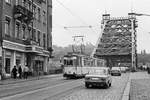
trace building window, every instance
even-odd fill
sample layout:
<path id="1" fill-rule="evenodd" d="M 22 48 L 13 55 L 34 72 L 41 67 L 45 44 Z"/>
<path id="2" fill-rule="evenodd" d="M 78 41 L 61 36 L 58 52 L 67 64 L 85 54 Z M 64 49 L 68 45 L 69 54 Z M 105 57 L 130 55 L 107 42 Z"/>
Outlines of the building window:
<path id="1" fill-rule="evenodd" d="M 19 36 L 20 26 L 20 25 L 17 21 L 16 24 L 15 28 L 16 32 L 16 36 L 15 34 L 16 38 L 19 38 L 20 34 Z"/>
<path id="2" fill-rule="evenodd" d="M 41 39 L 40 35 L 40 31 L 38 31 L 38 40 L 39 46 L 41 45 L 40 42 L 41 44 L 40 37 Z"/>
<path id="3" fill-rule="evenodd" d="M 10 35 L 10 19 L 8 18 L 6 18 L 5 23 L 5 35 L 11 36 Z"/>
<path id="4" fill-rule="evenodd" d="M 33 31 L 32 34 L 32 40 L 35 41 L 36 41 L 36 30 L 35 29 L 31 30 Z"/>
<path id="5" fill-rule="evenodd" d="M 27 38 L 25 37 L 26 35 L 26 27 L 24 25 L 22 28 L 23 39 Z"/>
<path id="6" fill-rule="evenodd" d="M 36 18 L 36 7 L 37 6 L 33 5 L 33 16 L 35 20 Z"/>
<path id="7" fill-rule="evenodd" d="M 5 0 L 6 3 L 11 4 L 11 0 Z"/>
<path id="8" fill-rule="evenodd" d="M 38 18 L 37 18 L 40 23 L 41 20 L 41 16 L 40 11 L 41 11 L 39 7 L 38 10 Z"/>
<path id="9" fill-rule="evenodd" d="M 45 49 L 46 45 L 46 36 L 47 35 L 43 34 L 43 46 Z"/>
<path id="10" fill-rule="evenodd" d="M 46 24 L 46 13 L 47 12 L 43 11 L 43 24 Z"/>

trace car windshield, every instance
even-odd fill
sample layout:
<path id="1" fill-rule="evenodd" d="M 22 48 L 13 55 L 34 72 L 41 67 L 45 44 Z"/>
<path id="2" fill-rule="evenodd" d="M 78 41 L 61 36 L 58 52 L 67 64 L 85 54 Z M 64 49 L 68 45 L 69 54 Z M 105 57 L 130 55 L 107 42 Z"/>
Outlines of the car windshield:
<path id="1" fill-rule="evenodd" d="M 107 70 L 105 69 L 98 69 L 100 70 L 95 70 L 92 72 L 90 73 L 93 74 L 104 75 L 108 74 Z"/>
<path id="2" fill-rule="evenodd" d="M 112 67 L 111 71 L 112 70 L 120 70 L 120 68 L 118 67 Z"/>

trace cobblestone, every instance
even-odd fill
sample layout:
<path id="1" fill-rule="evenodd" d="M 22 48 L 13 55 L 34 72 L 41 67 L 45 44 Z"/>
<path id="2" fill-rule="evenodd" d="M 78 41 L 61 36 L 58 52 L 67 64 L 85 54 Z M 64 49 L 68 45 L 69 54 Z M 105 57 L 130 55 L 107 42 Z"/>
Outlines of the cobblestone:
<path id="1" fill-rule="evenodd" d="M 113 80 L 112 87 L 111 87 L 107 89 L 99 88 L 101 89 L 94 88 L 86 89 L 83 85 L 82 89 L 81 89 L 78 91 L 76 91 L 69 95 L 64 97 L 65 98 L 61 98 L 61 100 L 120 100 L 122 96 L 123 92 L 124 89 L 128 80 L 128 76 L 130 75 L 126 74 L 123 74 L 121 77 L 117 76 L 113 77 Z"/>

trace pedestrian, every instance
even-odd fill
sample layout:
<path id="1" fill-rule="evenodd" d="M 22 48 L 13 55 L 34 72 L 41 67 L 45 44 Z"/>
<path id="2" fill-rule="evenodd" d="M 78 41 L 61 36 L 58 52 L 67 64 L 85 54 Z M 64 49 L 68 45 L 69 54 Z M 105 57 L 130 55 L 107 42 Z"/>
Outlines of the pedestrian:
<path id="1" fill-rule="evenodd" d="M 17 69 L 15 65 L 14 68 L 12 70 L 13 78 L 16 79 L 17 77 Z"/>
<path id="2" fill-rule="evenodd" d="M 25 66 L 23 72 L 24 70 L 24 78 L 27 79 L 29 70 L 28 66 L 27 65 Z"/>
<path id="3" fill-rule="evenodd" d="M 19 77 L 21 80 L 22 76 L 22 68 L 20 64 L 18 68 Z"/>

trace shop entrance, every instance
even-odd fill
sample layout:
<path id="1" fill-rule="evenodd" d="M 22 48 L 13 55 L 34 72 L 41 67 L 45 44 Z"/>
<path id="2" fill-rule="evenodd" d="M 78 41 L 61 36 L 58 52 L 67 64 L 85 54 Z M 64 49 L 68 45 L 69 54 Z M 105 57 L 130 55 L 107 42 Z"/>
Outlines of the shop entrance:
<path id="1" fill-rule="evenodd" d="M 38 73 L 41 74 L 45 71 L 44 70 L 43 61 L 37 60 L 35 60 L 35 63 L 33 67 L 33 70 L 36 71 L 37 75 Z"/>
<path id="2" fill-rule="evenodd" d="M 20 59 L 16 59 L 16 65 L 18 66 L 21 62 L 21 60 Z"/>
<path id="3" fill-rule="evenodd" d="M 8 74 L 10 74 L 10 63 L 11 59 L 9 58 L 5 58 L 5 72 Z"/>

